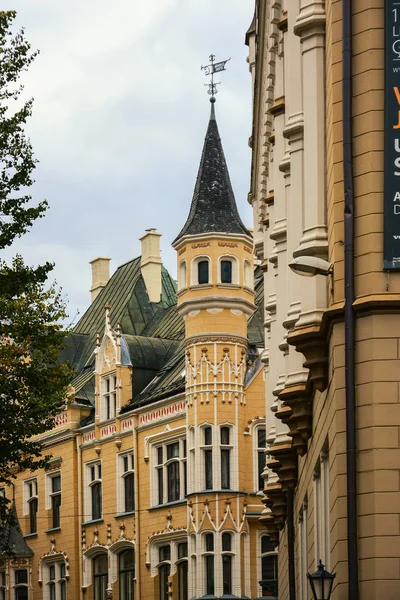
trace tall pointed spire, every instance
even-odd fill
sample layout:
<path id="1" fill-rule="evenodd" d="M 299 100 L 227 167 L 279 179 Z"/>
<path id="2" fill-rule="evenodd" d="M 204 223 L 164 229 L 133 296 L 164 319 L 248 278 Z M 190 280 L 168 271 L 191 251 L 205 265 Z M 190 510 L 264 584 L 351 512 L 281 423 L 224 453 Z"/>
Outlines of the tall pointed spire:
<path id="1" fill-rule="evenodd" d="M 238 211 L 219 134 L 214 110 L 215 97 L 211 97 L 211 112 L 206 135 L 189 215 L 184 226 L 174 242 L 175 243 L 185 235 L 195 235 L 215 232 L 250 235 L 247 229 L 240 218 Z"/>

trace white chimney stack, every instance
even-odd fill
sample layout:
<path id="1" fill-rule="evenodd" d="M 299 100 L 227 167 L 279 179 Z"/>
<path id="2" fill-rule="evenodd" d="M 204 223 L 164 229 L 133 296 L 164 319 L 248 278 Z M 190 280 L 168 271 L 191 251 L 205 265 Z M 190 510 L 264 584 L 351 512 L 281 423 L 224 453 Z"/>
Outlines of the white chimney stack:
<path id="1" fill-rule="evenodd" d="M 92 269 L 92 286 L 90 290 L 91 294 L 91 302 L 95 301 L 94 300 L 105 286 L 110 278 L 110 258 L 106 257 L 98 257 L 90 261 Z"/>
<path id="2" fill-rule="evenodd" d="M 159 303 L 161 298 L 162 288 L 161 268 L 162 264 L 160 252 L 160 238 L 162 234 L 153 229 L 147 229 L 145 235 L 140 238 L 141 244 L 141 272 L 145 282 L 150 302 Z"/>

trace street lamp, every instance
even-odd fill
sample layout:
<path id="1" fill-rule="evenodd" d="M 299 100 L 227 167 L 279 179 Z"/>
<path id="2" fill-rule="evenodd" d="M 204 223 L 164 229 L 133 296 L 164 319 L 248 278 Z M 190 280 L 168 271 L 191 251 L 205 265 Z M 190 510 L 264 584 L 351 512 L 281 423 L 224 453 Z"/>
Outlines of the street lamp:
<path id="1" fill-rule="evenodd" d="M 310 583 L 312 590 L 314 600 L 330 600 L 331 596 L 334 578 L 336 577 L 336 574 L 333 574 L 325 570 L 321 559 L 319 562 L 317 571 L 312 574 L 307 573 L 307 577 Z"/>

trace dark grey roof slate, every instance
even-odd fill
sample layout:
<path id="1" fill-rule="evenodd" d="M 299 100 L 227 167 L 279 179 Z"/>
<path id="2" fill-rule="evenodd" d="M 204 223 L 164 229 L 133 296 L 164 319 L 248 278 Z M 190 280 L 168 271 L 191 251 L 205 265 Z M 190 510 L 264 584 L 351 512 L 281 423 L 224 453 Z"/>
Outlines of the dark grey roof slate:
<path id="1" fill-rule="evenodd" d="M 174 241 L 175 244 L 182 236 L 216 232 L 251 235 L 241 220 L 238 212 L 225 158 L 214 112 L 213 103 L 199 168 L 189 215 L 184 227 Z"/>
<path id="2" fill-rule="evenodd" d="M 14 501 L 12 501 L 8 518 L 4 526 L 0 526 L 0 555 L 26 556 L 32 556 L 33 552 L 24 539 L 20 526 Z"/>

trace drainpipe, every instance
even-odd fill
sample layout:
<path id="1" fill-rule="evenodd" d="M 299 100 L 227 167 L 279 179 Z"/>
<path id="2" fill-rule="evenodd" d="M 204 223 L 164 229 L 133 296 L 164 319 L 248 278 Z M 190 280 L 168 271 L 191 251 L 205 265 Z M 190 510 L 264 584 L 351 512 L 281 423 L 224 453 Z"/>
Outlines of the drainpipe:
<path id="1" fill-rule="evenodd" d="M 289 600 L 296 600 L 296 592 L 295 569 L 295 560 L 294 537 L 294 489 L 290 486 L 287 492 L 287 529 L 288 551 L 288 569 L 289 591 Z"/>
<path id="2" fill-rule="evenodd" d="M 342 0 L 342 43 L 343 52 L 342 57 L 343 65 L 342 102 L 344 190 L 344 220 L 345 282 L 345 382 L 346 404 L 347 486 L 347 538 L 348 560 L 348 598 L 352 600 L 359 600 L 358 582 L 357 514 L 357 500 L 356 477 L 357 472 L 356 441 L 356 408 L 355 385 L 355 316 L 353 307 L 354 297 L 354 208 L 352 152 L 352 0 Z"/>

